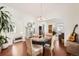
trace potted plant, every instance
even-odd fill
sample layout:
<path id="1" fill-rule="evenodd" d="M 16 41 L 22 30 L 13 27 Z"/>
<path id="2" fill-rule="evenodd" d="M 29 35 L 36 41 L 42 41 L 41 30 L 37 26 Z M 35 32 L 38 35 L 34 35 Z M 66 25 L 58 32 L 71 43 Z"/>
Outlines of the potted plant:
<path id="1" fill-rule="evenodd" d="M 7 33 L 13 31 L 13 27 L 14 27 L 12 20 L 11 22 L 11 17 L 9 16 L 11 16 L 9 12 L 10 11 L 6 11 L 4 6 L 1 6 L 0 9 L 0 50 L 2 46 L 2 45 L 7 42 L 7 39 L 6 34 L 4 37 L 3 32 L 5 35 L 6 31 Z"/>

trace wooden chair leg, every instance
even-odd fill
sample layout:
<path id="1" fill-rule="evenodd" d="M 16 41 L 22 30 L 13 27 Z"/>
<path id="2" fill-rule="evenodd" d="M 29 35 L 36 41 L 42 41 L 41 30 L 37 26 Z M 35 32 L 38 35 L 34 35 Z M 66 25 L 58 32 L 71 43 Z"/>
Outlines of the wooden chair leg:
<path id="1" fill-rule="evenodd" d="M 40 55 L 43 56 L 43 51 L 42 49 Z"/>
<path id="2" fill-rule="evenodd" d="M 50 56 L 52 56 L 52 50 L 50 50 Z"/>
<path id="3" fill-rule="evenodd" d="M 53 56 L 54 56 L 55 52 L 54 54 L 54 49 L 52 50 L 50 50 L 50 55 Z"/>

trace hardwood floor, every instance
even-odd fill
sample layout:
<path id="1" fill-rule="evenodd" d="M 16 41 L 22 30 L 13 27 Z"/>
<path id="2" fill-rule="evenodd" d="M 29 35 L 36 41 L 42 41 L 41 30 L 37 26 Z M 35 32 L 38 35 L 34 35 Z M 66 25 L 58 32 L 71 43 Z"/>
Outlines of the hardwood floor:
<path id="1" fill-rule="evenodd" d="M 0 55 L 3 56 L 26 56 L 27 55 L 26 46 L 25 42 L 20 42 L 16 43 L 6 49 L 3 50 Z"/>
<path id="2" fill-rule="evenodd" d="M 26 43 L 24 42 L 19 42 L 17 43 L 16 43 L 11 46 L 10 46 L 6 49 L 2 50 L 2 53 L 1 51 L 0 56 L 27 56 L 27 52 Z M 64 47 L 60 45 L 58 40 L 56 40 L 55 44 L 55 48 L 53 54 L 55 56 L 67 56 L 67 54 Z M 44 52 L 45 56 L 49 56 L 50 55 L 49 50 L 46 50 L 45 48 L 45 54 Z"/>
<path id="3" fill-rule="evenodd" d="M 53 55 L 58 56 L 66 56 L 67 54 L 65 48 L 65 47 L 58 43 L 60 42 L 57 40 L 56 39 L 55 45 L 55 49 L 54 50 L 55 54 Z"/>

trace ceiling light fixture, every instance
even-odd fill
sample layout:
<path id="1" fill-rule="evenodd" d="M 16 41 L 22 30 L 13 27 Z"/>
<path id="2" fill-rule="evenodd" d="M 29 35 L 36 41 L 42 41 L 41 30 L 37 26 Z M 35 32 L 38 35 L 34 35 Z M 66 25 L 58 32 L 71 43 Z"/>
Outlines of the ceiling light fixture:
<path id="1" fill-rule="evenodd" d="M 38 22 L 39 21 L 41 21 L 48 20 L 44 17 L 43 16 L 44 11 L 43 13 L 44 10 L 43 3 L 41 3 L 40 6 L 40 16 L 37 17 Z"/>

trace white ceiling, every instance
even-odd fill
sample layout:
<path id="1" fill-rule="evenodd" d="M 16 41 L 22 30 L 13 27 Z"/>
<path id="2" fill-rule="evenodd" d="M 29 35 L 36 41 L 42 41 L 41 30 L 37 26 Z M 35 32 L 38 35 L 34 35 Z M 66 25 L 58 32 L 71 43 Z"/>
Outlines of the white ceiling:
<path id="1" fill-rule="evenodd" d="M 11 7 L 23 13 L 28 14 L 35 17 L 39 16 L 43 15 L 42 16 L 46 17 L 50 17 L 58 15 L 65 15 L 69 12 L 74 12 L 72 11 L 76 10 L 76 7 L 79 11 L 79 4 L 68 4 L 64 3 L 60 4 L 62 3 L 57 4 L 53 3 L 42 3 L 44 4 L 38 3 L 7 3 L 6 5 Z"/>

